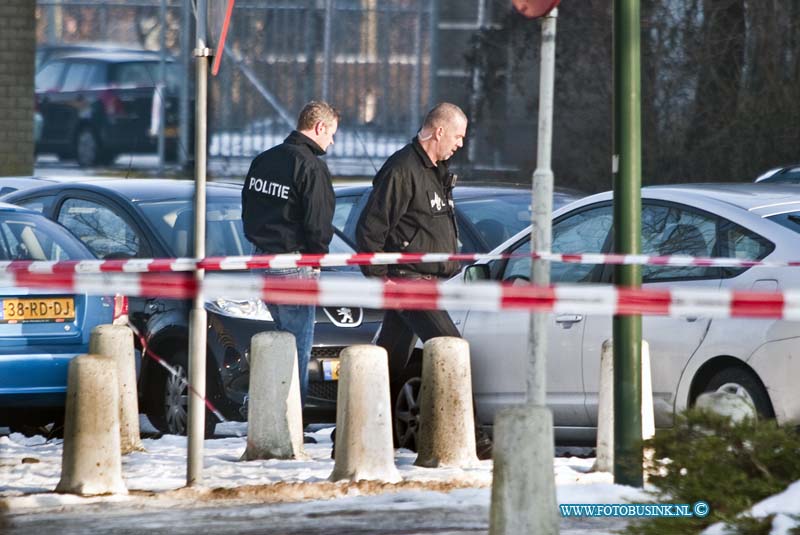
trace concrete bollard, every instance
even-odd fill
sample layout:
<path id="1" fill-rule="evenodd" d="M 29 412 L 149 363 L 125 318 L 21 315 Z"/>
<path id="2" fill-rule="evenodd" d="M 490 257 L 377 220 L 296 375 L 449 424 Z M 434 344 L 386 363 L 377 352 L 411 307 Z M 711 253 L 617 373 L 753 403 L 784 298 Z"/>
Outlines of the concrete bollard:
<path id="1" fill-rule="evenodd" d="M 383 348 L 370 345 L 354 345 L 346 348 L 341 352 L 336 424 L 336 452 L 334 469 L 329 477 L 330 481 L 348 480 L 352 481 L 367 480 L 377 480 L 393 483 L 401 480 L 394 461 L 388 365 L 387 353 Z"/>
<path id="2" fill-rule="evenodd" d="M 611 339 L 603 342 L 601 353 L 600 380 L 598 398 L 598 413 L 597 436 L 596 459 L 591 471 L 613 472 L 614 458 L 614 398 L 613 343 Z M 642 436 L 644 440 L 651 438 L 655 435 L 654 412 L 652 388 L 652 380 L 649 351 L 649 344 L 642 340 L 642 405 L 641 409 L 642 429 Z"/>
<path id="3" fill-rule="evenodd" d="M 428 467 L 468 467 L 478 464 L 476 449 L 469 346 L 464 339 L 453 337 L 437 337 L 429 340 L 423 346 L 422 384 L 420 394 L 420 427 L 418 435 L 418 455 L 414 465 Z"/>
<path id="4" fill-rule="evenodd" d="M 758 415 L 756 410 L 752 402 L 741 396 L 728 392 L 706 392 L 697 397 L 695 408 L 710 411 L 722 416 L 726 416 L 730 417 L 733 423 L 739 423 L 746 419 L 756 420 Z"/>
<path id="5" fill-rule="evenodd" d="M 127 489 L 122 478 L 119 419 L 119 391 L 116 363 L 110 356 L 89 354 L 76 357 L 69 363 L 61 478 L 55 492 L 84 495 L 127 494 Z"/>
<path id="6" fill-rule="evenodd" d="M 247 446 L 241 460 L 274 459 L 305 459 L 302 413 L 296 346 L 294 335 L 286 332 L 272 331 L 257 334 L 251 338 L 249 395 L 248 404 L 248 429 Z"/>
<path id="7" fill-rule="evenodd" d="M 527 405 L 503 410 L 496 416 L 494 424 L 493 475 L 490 516 L 490 535 L 536 534 L 541 535 L 557 534 L 559 527 L 555 486 L 553 456 L 555 447 L 552 415 L 546 407 Z"/>
<path id="8" fill-rule="evenodd" d="M 120 441 L 121 451 L 123 455 L 136 451 L 144 451 L 140 436 L 135 357 L 133 334 L 130 328 L 124 325 L 99 325 L 92 330 L 90 338 L 89 353 L 109 356 L 114 360 L 117 366 L 117 374 L 119 383 L 120 431 Z"/>

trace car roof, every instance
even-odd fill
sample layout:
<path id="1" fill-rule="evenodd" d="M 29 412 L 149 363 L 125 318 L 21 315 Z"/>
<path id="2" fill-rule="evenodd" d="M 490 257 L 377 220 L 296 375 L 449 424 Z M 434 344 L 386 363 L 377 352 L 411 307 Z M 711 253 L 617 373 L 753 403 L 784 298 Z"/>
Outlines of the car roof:
<path id="1" fill-rule="evenodd" d="M 642 198 L 669 200 L 683 203 L 692 202 L 701 202 L 710 207 L 730 207 L 754 213 L 760 217 L 764 217 L 788 211 L 800 210 L 800 191 L 796 186 L 783 184 L 729 183 L 697 183 L 693 184 L 683 184 L 650 186 L 642 188 Z M 575 207 L 613 198 L 613 191 L 608 191 L 584 198 L 559 210 L 557 214 Z"/>
<path id="2" fill-rule="evenodd" d="M 76 189 L 104 194 L 128 199 L 134 202 L 153 202 L 169 200 L 193 198 L 196 183 L 192 180 L 139 178 L 121 179 L 107 179 L 98 181 L 63 183 L 54 183 L 26 190 L 20 194 L 55 192 L 60 192 L 66 189 Z M 225 183 L 208 182 L 206 191 L 213 195 L 228 196 L 232 197 L 240 195 L 241 189 L 240 185 Z M 17 192 L 8 195 L 16 198 Z"/>
<path id="3" fill-rule="evenodd" d="M 511 185 L 509 184 L 498 185 L 489 183 L 484 184 L 471 182 L 469 183 L 457 184 L 453 191 L 454 200 L 484 197 L 488 194 L 495 196 L 503 195 L 530 194 L 531 189 L 529 185 L 516 184 Z M 356 185 L 342 185 L 335 188 L 336 193 L 340 196 L 353 195 L 359 195 L 363 193 L 371 187 L 371 183 L 360 183 Z M 554 187 L 554 193 L 558 194 L 574 196 L 576 199 L 585 196 L 582 192 L 570 188 Z"/>
<path id="4" fill-rule="evenodd" d="M 140 51 L 134 50 L 99 50 L 94 50 L 78 51 L 59 54 L 50 61 L 71 60 L 91 60 L 109 63 L 121 63 L 137 61 L 157 61 L 161 58 L 158 52 L 144 50 Z M 172 56 L 168 54 L 164 57 L 169 62 L 173 61 Z"/>
<path id="5" fill-rule="evenodd" d="M 26 213 L 39 214 L 32 210 L 25 208 L 6 202 L 0 201 L 0 210 L 5 211 L 22 212 Z"/>

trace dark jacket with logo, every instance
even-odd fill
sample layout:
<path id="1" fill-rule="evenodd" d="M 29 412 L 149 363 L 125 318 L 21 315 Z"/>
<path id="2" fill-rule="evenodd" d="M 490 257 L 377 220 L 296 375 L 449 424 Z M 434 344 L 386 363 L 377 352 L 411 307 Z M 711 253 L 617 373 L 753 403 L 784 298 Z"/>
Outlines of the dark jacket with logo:
<path id="1" fill-rule="evenodd" d="M 242 218 L 246 237 L 256 246 L 258 251 L 273 254 L 294 252 L 311 253 L 327 253 L 333 234 L 332 220 L 335 206 L 335 198 L 331 181 L 331 176 L 326 164 L 317 157 L 326 153 L 314 141 L 294 130 L 283 143 L 260 154 L 252 162 L 242 189 Z"/>
<path id="2" fill-rule="evenodd" d="M 373 189 L 357 225 L 356 237 L 360 252 L 454 253 L 458 251 L 457 231 L 452 194 L 451 176 L 444 161 L 433 164 L 415 137 L 412 142 L 391 156 L 377 174 L 373 182 Z M 417 278 L 421 275 L 431 275 L 437 277 L 448 277 L 459 271 L 459 262 L 444 262 L 390 266 L 382 265 L 363 266 L 362 271 L 369 276 L 388 276 Z"/>

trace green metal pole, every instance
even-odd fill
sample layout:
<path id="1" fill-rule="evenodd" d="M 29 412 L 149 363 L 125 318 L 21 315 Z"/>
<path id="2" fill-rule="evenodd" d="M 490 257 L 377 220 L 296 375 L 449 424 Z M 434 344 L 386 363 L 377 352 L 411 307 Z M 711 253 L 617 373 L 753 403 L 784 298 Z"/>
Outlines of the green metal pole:
<path id="1" fill-rule="evenodd" d="M 640 253 L 641 229 L 641 129 L 640 82 L 640 0 L 614 0 L 614 145 L 613 168 L 614 203 L 614 240 L 616 252 L 627 254 Z M 643 487 L 642 457 L 641 388 L 641 315 L 631 316 L 614 316 L 613 323 L 614 366 L 614 474 L 616 483 L 639 487 Z M 615 267 L 615 282 L 621 286 L 636 287 L 641 286 L 641 269 L 635 265 L 620 265 Z"/>

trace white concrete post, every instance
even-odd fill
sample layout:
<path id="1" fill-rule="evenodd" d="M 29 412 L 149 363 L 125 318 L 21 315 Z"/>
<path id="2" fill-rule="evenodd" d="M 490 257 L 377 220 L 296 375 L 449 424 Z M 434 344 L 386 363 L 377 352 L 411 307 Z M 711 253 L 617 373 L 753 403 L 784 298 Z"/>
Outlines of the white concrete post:
<path id="1" fill-rule="evenodd" d="M 388 482 L 399 482 L 401 478 L 394 463 L 394 457 L 387 353 L 383 348 L 371 345 L 358 345 L 345 348 L 340 355 L 340 367 L 336 425 L 336 452 L 334 469 L 329 477 L 330 481 L 348 480 L 352 481 L 367 480 L 378 480 Z"/>
<path id="2" fill-rule="evenodd" d="M 427 341 L 423 347 L 422 381 L 420 395 L 420 427 L 418 436 L 416 465 L 428 467 L 469 467 L 477 464 L 474 417 L 469 346 L 464 339 L 453 337 L 436 337 Z"/>
<path id="3" fill-rule="evenodd" d="M 599 390 L 598 397 L 598 411 L 596 459 L 592 471 L 613 472 L 614 456 L 614 390 L 613 367 L 613 343 L 610 339 L 603 342 L 601 353 Z M 654 413 L 651 370 L 649 350 L 649 344 L 642 340 L 642 404 L 641 408 L 642 422 L 642 435 L 644 441 L 655 436 Z"/>
<path id="4" fill-rule="evenodd" d="M 134 342 L 132 330 L 124 325 L 99 325 L 92 330 L 90 338 L 89 354 L 105 355 L 111 357 L 117 365 L 117 374 L 119 383 L 120 431 L 120 439 L 121 451 L 123 455 L 136 451 L 144 451 L 140 436 Z"/>
<path id="5" fill-rule="evenodd" d="M 69 363 L 61 478 L 55 492 L 84 495 L 127 494 L 127 489 L 122 478 L 119 419 L 119 389 L 117 375 L 117 365 L 110 356 L 87 354 L 75 358 Z"/>
<path id="6" fill-rule="evenodd" d="M 298 368 L 295 338 L 291 333 L 276 331 L 258 333 L 251 338 L 249 395 L 248 402 L 248 428 L 247 447 L 241 460 L 272 459 L 302 459 L 306 458 L 303 446 L 303 427 Z"/>
<path id="7" fill-rule="evenodd" d="M 502 410 L 496 417 L 494 422 L 493 475 L 490 515 L 490 535 L 543 534 L 558 534 L 557 506 L 552 461 L 555 449 L 552 414 L 546 407 L 525 405 Z M 543 447 L 530 447 L 536 444 Z"/>

